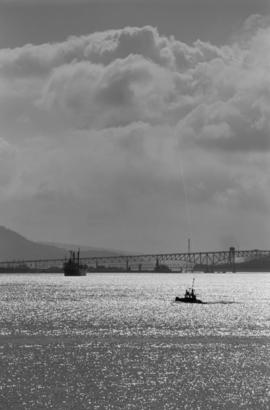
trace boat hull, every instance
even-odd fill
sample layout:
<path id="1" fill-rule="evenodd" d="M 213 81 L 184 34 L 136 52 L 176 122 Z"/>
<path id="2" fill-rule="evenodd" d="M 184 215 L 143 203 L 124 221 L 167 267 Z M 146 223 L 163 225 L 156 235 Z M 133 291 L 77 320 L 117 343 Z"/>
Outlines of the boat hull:
<path id="1" fill-rule="evenodd" d="M 64 276 L 86 276 L 86 272 L 64 272 Z"/>
<path id="2" fill-rule="evenodd" d="M 180 298 L 181 297 L 176 297 L 175 300 L 175 302 L 189 303 L 194 304 L 202 304 L 205 303 L 200 300 L 200 299 L 184 298 L 186 297 Z"/>

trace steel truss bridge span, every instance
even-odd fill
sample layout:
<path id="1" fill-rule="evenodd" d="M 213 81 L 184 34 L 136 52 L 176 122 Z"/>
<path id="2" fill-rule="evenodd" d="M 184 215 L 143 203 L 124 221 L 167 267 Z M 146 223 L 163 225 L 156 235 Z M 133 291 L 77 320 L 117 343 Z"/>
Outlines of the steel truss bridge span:
<path id="1" fill-rule="evenodd" d="M 235 272 L 237 262 L 245 262 L 250 260 L 259 259 L 270 256 L 270 250 L 238 250 L 233 247 L 226 251 L 200 252 L 189 252 L 150 254 L 143 254 L 108 256 L 100 256 L 84 257 L 80 259 L 81 265 L 87 265 L 90 271 L 109 271 L 118 269 L 122 271 L 142 271 L 146 270 L 163 271 L 166 266 L 172 270 L 177 270 L 192 269 L 197 266 L 209 271 L 218 270 L 220 266 L 226 266 L 228 270 Z M 15 260 L 0 261 L 0 272 L 5 272 L 27 271 L 27 269 L 31 271 L 46 271 L 61 270 L 64 260 L 63 258 L 60 259 Z"/>

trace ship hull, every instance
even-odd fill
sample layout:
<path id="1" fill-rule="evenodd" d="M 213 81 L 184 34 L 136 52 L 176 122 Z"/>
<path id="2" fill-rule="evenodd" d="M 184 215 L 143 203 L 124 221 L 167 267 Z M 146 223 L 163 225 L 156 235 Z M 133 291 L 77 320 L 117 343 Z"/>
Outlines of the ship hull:
<path id="1" fill-rule="evenodd" d="M 78 264 L 66 263 L 63 268 L 64 272 L 64 276 L 85 276 L 87 272 L 83 267 L 76 265 Z"/>
<path id="2" fill-rule="evenodd" d="M 86 276 L 86 272 L 64 272 L 64 276 Z"/>
<path id="3" fill-rule="evenodd" d="M 205 302 L 202 302 L 202 301 L 198 299 L 184 298 L 176 297 L 175 300 L 175 302 L 189 303 L 194 304 L 202 304 Z"/>

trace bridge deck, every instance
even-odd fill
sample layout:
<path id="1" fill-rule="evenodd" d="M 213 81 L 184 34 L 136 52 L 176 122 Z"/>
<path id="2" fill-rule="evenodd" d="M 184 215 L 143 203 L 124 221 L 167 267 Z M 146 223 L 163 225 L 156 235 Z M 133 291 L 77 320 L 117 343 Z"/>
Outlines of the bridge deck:
<path id="1" fill-rule="evenodd" d="M 102 265 L 109 266 L 125 265 L 127 267 L 145 265 L 150 264 L 158 266 L 162 264 L 167 264 L 169 265 L 177 263 L 183 266 L 186 264 L 193 265 L 211 266 L 213 267 L 222 264 L 230 265 L 233 271 L 236 260 L 250 260 L 270 256 L 270 250 L 237 250 L 232 247 L 228 251 L 196 252 L 161 253 L 157 254 L 143 254 L 125 255 L 103 256 L 96 256 L 79 258 L 81 263 L 90 266 L 98 266 Z M 8 260 L 0 262 L 0 268 L 3 272 L 4 268 L 10 269 L 11 267 L 15 268 L 19 266 L 27 266 L 33 268 L 39 269 L 47 267 L 61 267 L 64 261 L 64 258 L 59 258 L 53 259 Z"/>

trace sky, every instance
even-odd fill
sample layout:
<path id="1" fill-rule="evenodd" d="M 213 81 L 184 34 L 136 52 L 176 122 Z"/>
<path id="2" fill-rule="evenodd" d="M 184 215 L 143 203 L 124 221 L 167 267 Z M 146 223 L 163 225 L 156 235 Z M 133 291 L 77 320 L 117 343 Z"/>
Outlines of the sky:
<path id="1" fill-rule="evenodd" d="M 33 240 L 70 243 L 142 253 L 186 251 L 189 237 L 192 250 L 225 250 L 230 246 L 246 249 L 269 249 L 270 243 L 270 36 L 270 2 L 266 0 L 100 0 L 0 0 L 0 224 L 12 229 Z"/>

